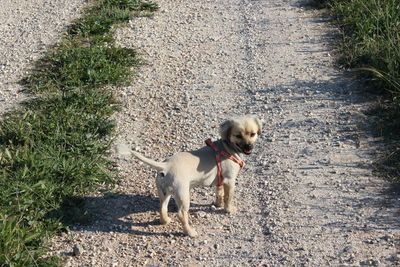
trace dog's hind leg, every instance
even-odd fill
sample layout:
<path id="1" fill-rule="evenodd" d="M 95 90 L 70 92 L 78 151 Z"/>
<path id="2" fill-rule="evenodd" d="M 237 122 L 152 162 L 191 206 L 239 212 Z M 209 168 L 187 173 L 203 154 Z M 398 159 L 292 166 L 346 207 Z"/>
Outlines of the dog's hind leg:
<path id="1" fill-rule="evenodd" d="M 160 220 L 161 224 L 167 224 L 171 222 L 171 218 L 168 215 L 168 205 L 171 195 L 166 195 L 168 196 L 160 197 Z"/>
<path id="2" fill-rule="evenodd" d="M 177 204 L 178 208 L 178 217 L 180 220 L 182 224 L 184 233 L 187 235 L 191 237 L 197 236 L 197 232 L 189 225 L 189 215 L 190 199 L 189 190 L 180 190 L 181 191 L 177 194 L 173 196 Z"/>
<path id="3" fill-rule="evenodd" d="M 160 223 L 163 224 L 167 224 L 171 222 L 171 218 L 168 215 L 168 204 L 171 197 L 171 194 L 167 192 L 166 191 L 158 180 L 157 182 L 157 186 L 160 203 Z M 160 178 L 158 177 L 157 177 L 158 179 Z"/>

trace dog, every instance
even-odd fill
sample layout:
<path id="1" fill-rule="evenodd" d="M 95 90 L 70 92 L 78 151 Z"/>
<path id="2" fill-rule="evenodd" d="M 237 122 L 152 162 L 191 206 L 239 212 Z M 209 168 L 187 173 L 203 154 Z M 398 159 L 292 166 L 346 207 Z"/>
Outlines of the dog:
<path id="1" fill-rule="evenodd" d="M 253 116 L 246 116 L 225 121 L 220 126 L 219 130 L 221 138 L 210 145 L 214 147 L 206 146 L 194 151 L 184 152 L 179 152 L 163 162 L 158 162 L 145 157 L 138 152 L 132 151 L 133 155 L 143 162 L 151 166 L 157 170 L 156 182 L 160 203 L 160 222 L 167 225 L 171 220 L 169 216 L 167 208 L 171 196 L 173 196 L 178 208 L 178 217 L 183 227 L 183 233 L 193 238 L 197 233 L 189 224 L 190 188 L 198 186 L 208 186 L 220 184 L 217 188 L 216 197 L 216 205 L 220 207 L 224 206 L 225 211 L 229 213 L 236 213 L 236 208 L 233 203 L 235 184 L 236 178 L 241 167 L 238 163 L 243 154 L 247 155 L 251 154 L 255 143 L 262 130 L 262 124 L 260 120 Z M 216 153 L 214 149 L 219 151 L 224 150 L 225 152 L 238 160 L 238 162 L 233 161 L 225 156 L 220 156 L 220 163 L 216 163 Z M 218 173 L 222 174 L 222 179 L 218 179 Z"/>

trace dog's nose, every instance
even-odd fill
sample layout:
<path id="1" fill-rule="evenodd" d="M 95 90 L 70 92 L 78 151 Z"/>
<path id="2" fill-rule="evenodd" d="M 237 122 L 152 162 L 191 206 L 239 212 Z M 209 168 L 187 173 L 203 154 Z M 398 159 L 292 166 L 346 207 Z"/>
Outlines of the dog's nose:
<path id="1" fill-rule="evenodd" d="M 252 150 L 253 149 L 253 145 L 251 144 L 245 144 L 244 148 L 246 149 L 244 150 Z"/>

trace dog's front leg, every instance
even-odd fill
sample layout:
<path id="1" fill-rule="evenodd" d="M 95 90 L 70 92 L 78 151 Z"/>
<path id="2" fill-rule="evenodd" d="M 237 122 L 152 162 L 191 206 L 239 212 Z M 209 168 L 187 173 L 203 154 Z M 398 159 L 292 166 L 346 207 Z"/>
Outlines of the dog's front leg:
<path id="1" fill-rule="evenodd" d="M 225 206 L 224 208 L 226 212 L 231 213 L 236 213 L 237 210 L 233 203 L 234 195 L 235 183 L 233 182 L 234 183 L 230 182 L 232 183 L 224 184 L 224 202 Z"/>
<path id="2" fill-rule="evenodd" d="M 224 187 L 222 186 L 216 186 L 216 199 L 215 203 L 216 207 L 223 207 L 224 205 Z"/>

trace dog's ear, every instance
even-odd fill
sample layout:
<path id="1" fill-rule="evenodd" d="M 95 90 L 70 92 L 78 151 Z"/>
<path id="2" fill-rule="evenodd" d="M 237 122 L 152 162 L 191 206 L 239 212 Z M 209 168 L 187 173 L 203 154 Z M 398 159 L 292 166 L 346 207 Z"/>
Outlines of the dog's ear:
<path id="1" fill-rule="evenodd" d="M 258 118 L 254 117 L 254 120 L 258 127 L 258 129 L 257 134 L 260 135 L 261 135 L 262 129 L 262 123 Z"/>
<path id="2" fill-rule="evenodd" d="M 229 137 L 231 133 L 231 130 L 233 126 L 233 120 L 227 120 L 220 124 L 220 130 L 219 128 L 220 135 L 222 140 L 229 141 Z"/>

